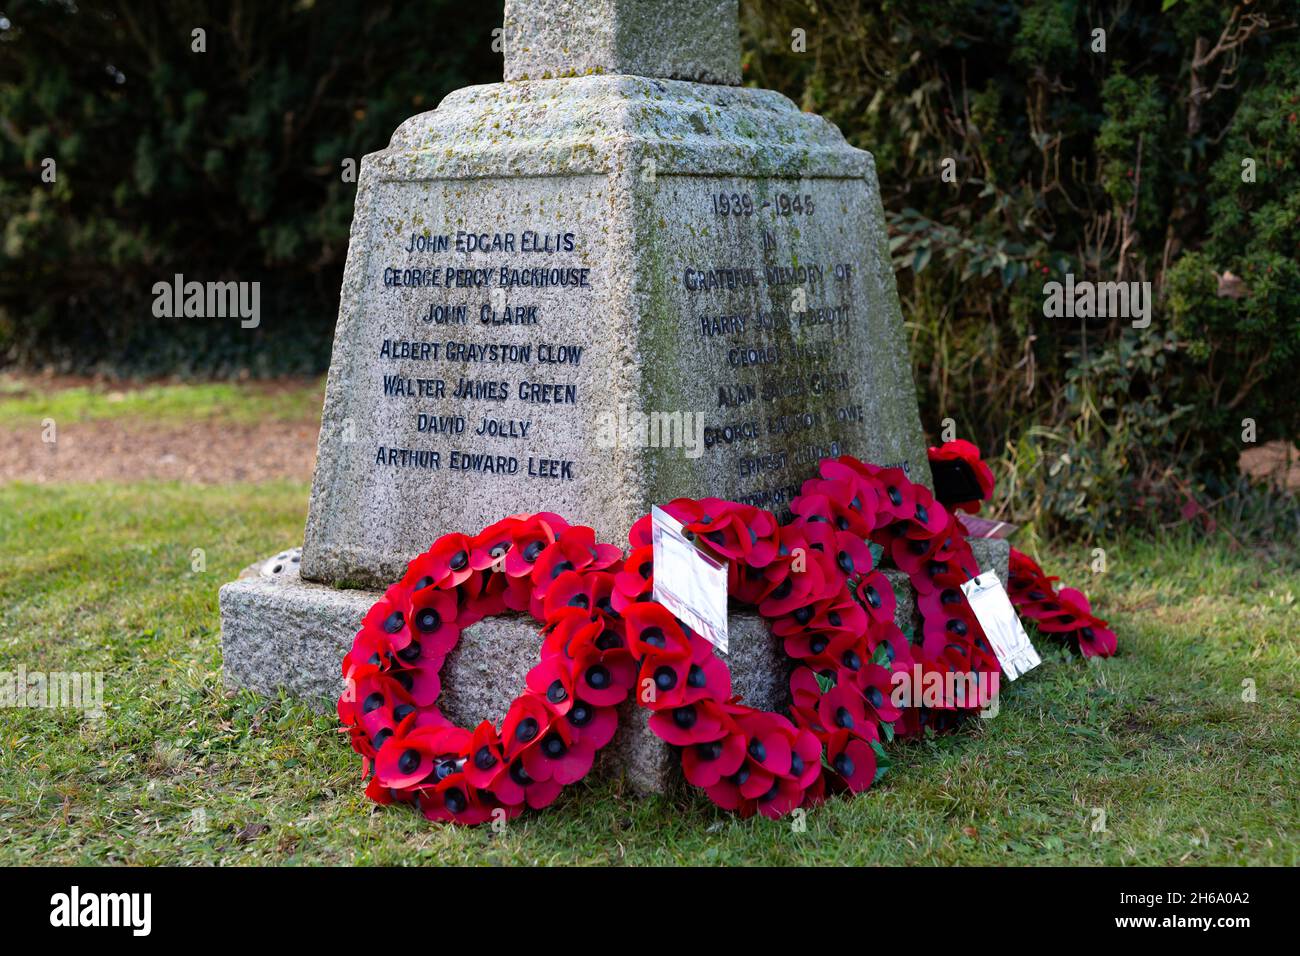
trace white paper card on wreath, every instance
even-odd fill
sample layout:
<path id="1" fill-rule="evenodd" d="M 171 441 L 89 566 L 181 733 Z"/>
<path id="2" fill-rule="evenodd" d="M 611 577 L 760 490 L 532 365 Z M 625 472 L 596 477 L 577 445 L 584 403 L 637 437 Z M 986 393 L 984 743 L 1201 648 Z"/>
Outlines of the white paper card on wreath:
<path id="1" fill-rule="evenodd" d="M 702 552 L 686 536 L 682 524 L 655 505 L 652 509 L 653 581 L 653 599 L 663 605 L 681 621 L 724 653 L 728 652 L 727 580 L 728 568 L 726 563 Z"/>
<path id="2" fill-rule="evenodd" d="M 1013 680 L 1039 665 L 1041 660 L 1012 605 L 1006 592 L 994 571 L 988 569 L 962 585 L 962 589 L 1007 678 Z"/>

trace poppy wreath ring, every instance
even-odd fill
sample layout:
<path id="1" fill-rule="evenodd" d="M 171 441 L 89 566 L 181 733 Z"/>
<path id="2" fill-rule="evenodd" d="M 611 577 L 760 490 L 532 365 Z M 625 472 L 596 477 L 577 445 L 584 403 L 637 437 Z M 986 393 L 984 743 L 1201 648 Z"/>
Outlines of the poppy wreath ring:
<path id="1" fill-rule="evenodd" d="M 346 684 L 337 711 L 369 777 L 366 794 L 378 803 L 414 803 L 429 819 L 470 824 L 517 816 L 525 807 L 542 808 L 553 801 L 564 786 L 582 779 L 591 768 L 596 751 L 609 742 L 617 728 L 616 707 L 632 689 L 635 668 L 610 610 L 615 574 L 623 552 L 616 546 L 596 542 L 592 528 L 570 525 L 556 514 L 543 513 L 508 517 L 473 536 L 446 534 L 410 563 L 403 579 L 391 586 L 366 615 L 342 666 Z M 437 709 L 442 665 L 466 627 L 484 618 L 509 611 L 526 611 L 541 624 L 543 636 L 539 662 L 528 673 L 524 690 L 511 703 L 499 728 L 485 719 L 472 732 L 456 726 Z"/>
<path id="2" fill-rule="evenodd" d="M 846 571 L 861 575 L 871 571 L 871 552 L 861 541 L 844 549 L 827 548 L 818 528 L 780 524 L 771 513 L 745 504 L 712 498 L 674 500 L 663 508 L 728 564 L 728 594 L 737 602 L 757 608 L 792 659 L 827 664 L 817 671 L 801 666 L 791 679 L 791 717 L 748 707 L 732 694 L 730 671 L 707 640 L 683 624 L 665 606 L 653 600 L 653 550 L 649 515 L 640 519 L 630 531 L 631 553 L 614 581 L 613 608 L 621 614 L 627 646 L 638 667 L 637 701 L 652 712 L 648 725 L 663 741 L 682 748 L 683 776 L 725 809 L 774 817 L 821 802 L 832 791 L 862 792 L 873 784 L 886 764 L 880 739 L 900 713 L 890 702 L 891 673 L 911 660 L 906 639 L 893 620 L 893 593 L 883 575 L 876 580 L 891 598 L 872 605 L 860 603 L 848 586 Z"/>

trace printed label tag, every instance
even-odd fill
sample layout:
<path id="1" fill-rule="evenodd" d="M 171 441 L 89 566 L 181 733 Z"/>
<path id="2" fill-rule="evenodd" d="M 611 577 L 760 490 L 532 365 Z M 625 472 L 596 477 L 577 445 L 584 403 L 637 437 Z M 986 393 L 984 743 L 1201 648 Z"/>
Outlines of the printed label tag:
<path id="1" fill-rule="evenodd" d="M 963 584 L 962 589 L 1008 679 L 1013 680 L 1039 665 L 1041 661 L 995 572 L 989 569 Z"/>
<path id="2" fill-rule="evenodd" d="M 653 582 L 653 599 L 663 605 L 681 621 L 725 654 L 728 650 L 727 584 L 728 570 L 726 562 L 718 560 L 700 550 L 685 536 L 683 525 L 656 505 L 652 508 Z"/>

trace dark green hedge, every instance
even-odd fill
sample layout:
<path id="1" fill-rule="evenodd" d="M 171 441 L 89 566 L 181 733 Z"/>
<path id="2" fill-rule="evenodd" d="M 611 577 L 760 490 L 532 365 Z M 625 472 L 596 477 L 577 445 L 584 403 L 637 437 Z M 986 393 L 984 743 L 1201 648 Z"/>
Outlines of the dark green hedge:
<path id="1" fill-rule="evenodd" d="M 1300 350 L 1300 9 L 1292 0 L 1123 2 L 935 0 L 862 4 L 829 0 L 758 0 L 744 5 L 748 77 L 834 120 L 851 140 L 877 157 L 926 424 L 935 431 L 945 416 L 1004 463 L 1003 489 L 1017 500 L 1016 512 L 1099 532 L 1135 515 L 1170 519 L 1191 494 L 1203 501 L 1223 494 L 1235 471 L 1245 419 L 1254 420 L 1258 442 L 1300 435 L 1300 390 L 1293 385 Z M 1128 321 L 1045 318 L 1043 285 L 1070 272 L 1079 279 L 1151 281 L 1157 302 L 1149 329 L 1133 329 Z M 807 53 L 791 51 L 791 30 L 807 30 Z M 1105 53 L 1092 50 L 1095 28 L 1105 30 Z M 955 161 L 956 183 L 942 178 L 945 158 Z M 1246 158 L 1254 162 L 1255 182 L 1242 181 Z"/>
<path id="2" fill-rule="evenodd" d="M 1300 33 L 1294 0 L 1000 1 L 987 0 L 755 0 L 741 4 L 747 82 L 778 89 L 830 119 L 877 158 L 928 427 L 948 418 L 1004 463 L 1003 489 L 1045 522 L 1098 532 L 1134 514 L 1168 514 L 1189 492 L 1212 497 L 1235 468 L 1244 418 L 1254 419 L 1259 441 L 1300 434 L 1300 391 L 1292 383 L 1300 347 Z M 0 359 L 127 372 L 271 373 L 323 368 L 327 360 L 355 187 L 341 179 L 341 162 L 382 147 L 397 124 L 458 86 L 500 78 L 500 55 L 490 50 L 499 4 L 347 0 L 241 3 L 10 0 L 0 44 Z M 150 310 L 152 284 L 179 271 L 194 280 L 261 280 L 263 327 L 251 335 L 232 322 L 156 319 Z M 1158 298 L 1151 327 L 1141 331 L 1122 321 L 1046 319 L 1043 284 L 1069 272 L 1083 279 L 1152 281 Z M 57 160 L 57 183 L 40 181 L 44 158 Z M 206 29 L 207 53 L 190 50 L 194 28 Z M 794 29 L 806 31 L 807 52 L 791 50 Z M 1097 26 L 1106 30 L 1106 52 L 1091 49 Z M 1255 182 L 1242 181 L 1242 160 L 1254 161 Z M 952 160 L 957 182 L 943 180 L 944 160 Z"/>
<path id="3" fill-rule="evenodd" d="M 356 185 L 343 181 L 342 162 L 384 147 L 398 124 L 462 85 L 500 80 L 501 56 L 491 50 L 492 30 L 502 19 L 499 5 L 427 0 L 403 3 L 374 0 L 214 3 L 173 0 L 45 2 L 14 0 L 2 7 L 10 27 L 0 32 L 0 222 L 6 224 L 0 254 L 0 353 L 10 361 L 133 372 L 269 373 L 321 369 L 327 364 Z M 262 326 L 251 334 L 230 321 L 157 319 L 152 313 L 152 285 L 179 272 L 188 279 L 261 281 Z M 41 177 L 45 157 L 56 160 L 56 182 L 46 185 Z M 192 30 L 205 30 L 206 52 L 194 52 Z"/>

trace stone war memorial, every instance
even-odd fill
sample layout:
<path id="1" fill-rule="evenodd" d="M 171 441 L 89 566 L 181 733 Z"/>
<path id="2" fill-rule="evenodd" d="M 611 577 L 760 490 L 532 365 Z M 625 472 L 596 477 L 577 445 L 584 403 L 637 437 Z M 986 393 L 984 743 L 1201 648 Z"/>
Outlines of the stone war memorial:
<path id="1" fill-rule="evenodd" d="M 225 682 L 267 694 L 283 690 L 329 705 L 343 689 L 339 663 L 378 593 L 445 532 L 472 534 L 511 514 L 554 511 L 622 548 L 634 521 L 675 497 L 731 499 L 787 516 L 790 501 L 824 458 L 849 454 L 931 483 L 873 157 L 848 145 L 836 127 L 775 92 L 742 87 L 736 0 L 506 0 L 503 82 L 452 92 L 436 109 L 408 119 L 361 167 L 303 546 L 259 562 L 220 591 Z M 438 706 L 462 727 L 501 717 L 536 659 L 542 635 L 523 615 L 491 618 L 470 626 L 445 664 Z M 728 657 L 735 689 L 749 705 L 778 710 L 788 701 L 789 662 L 758 614 L 732 612 Z M 647 730 L 645 717 L 630 706 L 600 766 L 643 791 L 662 791 L 677 773 L 673 749 Z M 981 566 L 1006 578 L 1006 542 L 972 541 Z M 916 615 L 907 576 L 891 570 L 901 627 Z"/>

